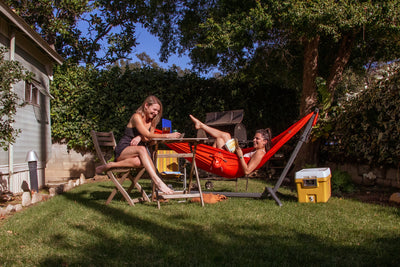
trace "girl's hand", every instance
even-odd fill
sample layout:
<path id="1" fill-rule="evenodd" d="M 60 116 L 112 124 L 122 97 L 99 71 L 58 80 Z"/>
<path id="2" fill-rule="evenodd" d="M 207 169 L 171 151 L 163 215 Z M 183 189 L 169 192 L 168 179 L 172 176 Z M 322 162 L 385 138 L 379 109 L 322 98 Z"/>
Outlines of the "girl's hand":
<path id="1" fill-rule="evenodd" d="M 235 152 L 236 152 L 236 153 L 239 158 L 243 157 L 243 152 L 240 147 L 238 147 Z"/>
<path id="2" fill-rule="evenodd" d="M 181 137 L 181 133 L 177 132 L 173 132 L 173 133 L 166 134 L 167 136 L 165 137 L 170 138 L 180 138 Z"/>
<path id="3" fill-rule="evenodd" d="M 141 136 L 140 135 L 135 137 L 131 140 L 130 145 L 133 146 L 137 146 L 141 140 Z"/>

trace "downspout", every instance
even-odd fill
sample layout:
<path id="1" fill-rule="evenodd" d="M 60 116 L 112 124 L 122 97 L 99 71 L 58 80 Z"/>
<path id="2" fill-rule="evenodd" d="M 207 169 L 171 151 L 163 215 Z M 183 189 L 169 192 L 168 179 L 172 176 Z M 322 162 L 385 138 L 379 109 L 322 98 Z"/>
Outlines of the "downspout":
<path id="1" fill-rule="evenodd" d="M 11 181 L 13 176 L 14 170 L 13 166 L 14 166 L 13 156 L 14 154 L 13 148 L 13 144 L 10 143 L 8 147 L 8 161 L 9 173 L 8 186 L 9 190 L 11 186 Z M 9 56 L 9 60 L 12 61 L 15 59 L 15 30 L 13 29 L 11 29 L 10 39 Z M 11 90 L 13 90 L 13 85 L 11 85 Z"/>

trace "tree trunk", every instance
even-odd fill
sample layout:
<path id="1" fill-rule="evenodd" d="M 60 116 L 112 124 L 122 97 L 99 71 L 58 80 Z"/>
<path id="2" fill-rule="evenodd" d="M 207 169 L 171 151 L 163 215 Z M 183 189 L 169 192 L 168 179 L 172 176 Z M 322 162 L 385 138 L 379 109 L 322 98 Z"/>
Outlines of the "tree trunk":
<path id="1" fill-rule="evenodd" d="M 313 39 L 309 40 L 305 39 L 303 41 L 304 46 L 303 77 L 303 85 L 300 106 L 300 115 L 301 117 L 312 111 L 316 107 L 317 103 L 317 96 L 316 83 L 315 83 L 318 73 L 318 48 L 320 37 L 318 36 Z"/>
<path id="2" fill-rule="evenodd" d="M 342 37 L 338 53 L 336 58 L 330 70 L 329 76 L 327 80 L 327 86 L 328 90 L 331 94 L 331 101 L 335 100 L 334 99 L 335 90 L 337 86 L 342 79 L 344 69 L 348 62 L 351 55 L 352 48 L 356 34 L 352 34 L 348 33 Z"/>
<path id="3" fill-rule="evenodd" d="M 318 52 L 319 36 L 313 39 L 304 41 L 304 55 L 303 78 L 303 88 L 300 106 L 300 113 L 302 117 L 313 110 L 313 108 L 317 106 L 317 93 L 315 81 L 318 74 Z M 350 57 L 355 35 L 353 34 L 348 34 L 342 37 L 336 58 L 330 70 L 330 74 L 327 80 L 327 85 L 333 101 L 335 90 L 342 78 L 344 69 L 347 64 Z M 299 152 L 296 159 L 290 175 L 294 177 L 294 172 L 304 168 L 307 163 L 310 167 L 319 163 L 319 151 L 320 141 L 312 143 L 307 143 L 303 144 L 302 148 Z"/>
<path id="4" fill-rule="evenodd" d="M 305 115 L 314 110 L 317 105 L 317 96 L 316 83 L 315 83 L 318 73 L 318 47 L 320 38 L 318 36 L 313 39 L 309 40 L 303 39 L 304 49 L 303 74 L 303 86 L 300 105 L 300 117 Z M 289 177 L 294 177 L 294 172 L 295 172 L 305 167 L 306 164 L 315 164 L 317 159 L 316 156 L 318 153 L 314 150 L 316 149 L 314 145 L 309 143 L 304 143 L 302 147 L 298 153 L 290 173 L 289 172 Z"/>

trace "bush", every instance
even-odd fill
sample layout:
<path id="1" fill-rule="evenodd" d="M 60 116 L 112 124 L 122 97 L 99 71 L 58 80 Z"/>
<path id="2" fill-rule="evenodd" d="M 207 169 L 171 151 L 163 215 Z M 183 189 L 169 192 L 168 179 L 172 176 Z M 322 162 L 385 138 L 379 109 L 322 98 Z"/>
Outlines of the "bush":
<path id="1" fill-rule="evenodd" d="M 355 191 L 355 186 L 352 180 L 351 175 L 347 172 L 339 170 L 336 170 L 332 172 L 331 185 L 332 183 L 332 193 L 337 195 L 341 195 L 343 193 L 351 193 Z"/>
<path id="2" fill-rule="evenodd" d="M 369 82 L 368 85 L 364 84 L 362 90 L 346 97 L 337 107 L 337 113 L 331 119 L 332 128 L 329 132 L 328 143 L 335 144 L 333 146 L 322 148 L 327 150 L 329 160 L 338 161 L 343 161 L 368 164 L 372 166 L 382 166 L 393 167 L 399 165 L 400 153 L 400 76 L 400 63 L 394 63 L 375 70 L 368 78 Z"/>
<path id="3" fill-rule="evenodd" d="M 269 127 L 274 130 L 273 134 L 278 134 L 282 128 L 286 129 L 297 116 L 293 111 L 297 107 L 293 104 L 296 98 L 294 90 L 286 89 L 275 86 L 251 82 L 226 79 L 206 79 L 193 74 L 187 74 L 180 76 L 176 71 L 145 67 L 139 68 L 135 67 L 123 68 L 115 67 L 102 70 L 65 64 L 56 68 L 51 90 L 54 98 L 51 103 L 52 135 L 54 142 L 66 143 L 69 149 L 83 151 L 92 149 L 90 130 L 105 131 L 113 131 L 117 140 L 121 137 L 129 119 L 146 97 L 151 94 L 157 96 L 163 103 L 163 117 L 169 119 L 173 122 L 173 128 L 190 136 L 196 136 L 194 127 L 189 118 L 189 114 L 193 114 L 203 120 L 207 112 L 242 109 L 246 113 L 244 122 L 250 139 L 256 129 Z M 294 96 L 285 101 L 279 100 L 289 95 Z"/>

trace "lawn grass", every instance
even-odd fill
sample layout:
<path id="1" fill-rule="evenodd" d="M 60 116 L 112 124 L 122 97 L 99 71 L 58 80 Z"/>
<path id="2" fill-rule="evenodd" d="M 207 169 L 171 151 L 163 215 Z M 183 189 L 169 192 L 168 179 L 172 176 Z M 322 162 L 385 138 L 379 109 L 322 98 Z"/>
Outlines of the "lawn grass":
<path id="1" fill-rule="evenodd" d="M 353 200 L 333 197 L 326 203 L 297 203 L 296 192 L 284 188 L 280 189 L 283 206 L 279 207 L 273 199 L 262 199 L 232 198 L 216 204 L 207 204 L 203 208 L 197 203 L 171 201 L 161 204 L 161 210 L 157 209 L 156 203 L 147 203 L 130 206 L 117 195 L 110 205 L 103 205 L 113 187 L 110 181 L 82 185 L 70 191 L 17 213 L 0 224 L 0 266 L 197 266 L 293 266 L 395 266 L 400 260 L 400 213 L 398 208 L 363 203 Z M 216 181 L 214 191 L 234 191 L 235 182 Z M 267 183 L 261 180 L 250 180 L 249 192 L 262 192 Z M 150 192 L 148 180 L 142 180 L 142 185 Z M 238 190 L 244 191 L 245 181 L 241 179 Z"/>

